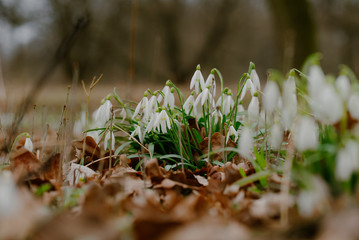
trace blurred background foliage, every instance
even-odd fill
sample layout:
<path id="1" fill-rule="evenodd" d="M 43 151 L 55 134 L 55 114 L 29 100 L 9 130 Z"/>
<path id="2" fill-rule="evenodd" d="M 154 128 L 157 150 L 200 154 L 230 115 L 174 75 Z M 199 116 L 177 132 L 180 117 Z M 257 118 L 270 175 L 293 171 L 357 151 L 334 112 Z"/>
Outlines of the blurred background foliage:
<path id="1" fill-rule="evenodd" d="M 310 54 L 318 51 L 323 53 L 323 67 L 326 72 L 337 73 L 339 63 L 347 64 L 359 76 L 359 0 L 250 0 L 105 0 L 0 0 L 0 58 L 5 82 L 29 79 L 43 71 L 44 66 L 53 56 L 59 43 L 67 36 L 79 18 L 85 18 L 88 22 L 87 26 L 78 34 L 76 43 L 56 71 L 56 79 L 65 83 L 71 82 L 74 66 L 79 66 L 80 79 L 90 79 L 95 75 L 104 74 L 104 81 L 130 81 L 152 83 L 165 82 L 168 78 L 177 83 L 188 83 L 198 63 L 202 65 L 204 73 L 213 67 L 220 69 L 227 82 L 235 82 L 247 70 L 249 61 L 255 62 L 259 73 L 265 79 L 266 69 L 275 68 L 285 72 L 294 67 L 300 68 L 305 58 Z"/>

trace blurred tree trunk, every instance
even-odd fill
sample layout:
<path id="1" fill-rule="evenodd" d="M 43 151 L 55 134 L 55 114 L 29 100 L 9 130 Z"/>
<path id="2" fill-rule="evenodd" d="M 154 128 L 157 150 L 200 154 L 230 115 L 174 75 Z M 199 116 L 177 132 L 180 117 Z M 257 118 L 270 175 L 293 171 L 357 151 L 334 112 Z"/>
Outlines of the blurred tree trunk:
<path id="1" fill-rule="evenodd" d="M 194 71 L 197 64 L 204 64 L 208 61 L 210 61 L 211 55 L 218 50 L 223 40 L 228 34 L 228 27 L 231 14 L 238 2 L 238 0 L 225 0 L 217 1 L 215 14 L 213 16 L 215 22 L 211 25 L 204 42 L 198 52 L 198 53 L 188 58 L 192 60 L 190 64 L 183 64 L 181 53 L 181 41 L 178 35 L 179 33 L 179 25 L 186 7 L 185 1 L 179 0 L 174 0 L 170 2 L 164 1 L 157 1 L 159 11 L 160 11 L 159 15 L 160 23 L 163 33 L 163 39 L 165 50 L 165 55 L 170 72 L 171 71 L 174 82 L 182 82 L 189 78 Z"/>
<path id="2" fill-rule="evenodd" d="M 312 53 L 318 50 L 314 22 L 310 11 L 310 7 L 307 0 L 268 0 L 275 22 L 276 23 L 279 40 L 278 42 L 280 46 L 282 71 L 287 71 L 292 67 L 300 68 L 307 56 Z"/>

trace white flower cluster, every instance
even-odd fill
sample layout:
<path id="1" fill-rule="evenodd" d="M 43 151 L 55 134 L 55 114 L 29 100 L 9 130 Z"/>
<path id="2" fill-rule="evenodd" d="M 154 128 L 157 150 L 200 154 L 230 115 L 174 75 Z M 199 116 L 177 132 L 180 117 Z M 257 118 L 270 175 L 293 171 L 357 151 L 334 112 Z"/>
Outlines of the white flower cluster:
<path id="1" fill-rule="evenodd" d="M 273 151 L 278 151 L 282 148 L 284 132 L 288 130 L 293 138 L 296 149 L 300 152 L 317 149 L 319 144 L 319 126 L 333 125 L 347 120 L 347 115 L 354 119 L 359 120 L 359 93 L 351 83 L 347 76 L 341 75 L 334 81 L 325 76 L 320 66 L 314 65 L 309 68 L 307 79 L 307 95 L 304 88 L 298 95 L 294 69 L 281 85 L 269 79 L 262 93 L 261 84 L 257 72 L 253 67 L 245 77 L 236 99 L 228 88 L 224 89 L 222 82 L 220 95 L 216 98 L 216 81 L 215 77 L 216 69 L 212 70 L 205 81 L 198 64 L 190 83 L 191 93 L 184 100 L 179 90 L 172 82 L 168 81 L 162 90 L 153 92 L 147 90 L 130 117 L 132 127 L 131 137 L 137 136 L 142 144 L 146 135 L 152 132 L 161 133 L 166 133 L 179 123 L 179 119 L 190 116 L 199 119 L 205 119 L 206 130 L 209 134 L 208 128 L 219 123 L 220 130 L 224 130 L 227 144 L 230 139 L 238 143 L 239 153 L 246 158 L 253 158 L 253 147 L 255 132 L 266 127 L 268 145 Z M 348 139 L 343 139 L 344 147 L 338 152 L 336 174 L 338 179 L 343 180 L 349 179 L 352 173 L 359 170 L 358 152 L 352 149 L 358 148 L 359 142 L 357 137 L 350 135 Z M 91 127 L 98 128 L 107 127 L 112 114 L 112 103 L 107 99 L 93 114 L 93 123 Z M 105 136 L 105 149 L 114 149 L 114 134 L 109 132 Z M 120 114 L 123 121 L 130 112 L 123 108 Z M 99 142 L 98 131 L 88 132 Z M 175 103 L 175 93 L 179 94 L 180 108 Z M 249 102 L 248 109 L 244 107 L 243 103 L 247 94 Z M 298 110 L 298 96 L 305 101 L 300 101 L 300 109 Z M 236 124 L 239 120 L 241 124 Z"/>

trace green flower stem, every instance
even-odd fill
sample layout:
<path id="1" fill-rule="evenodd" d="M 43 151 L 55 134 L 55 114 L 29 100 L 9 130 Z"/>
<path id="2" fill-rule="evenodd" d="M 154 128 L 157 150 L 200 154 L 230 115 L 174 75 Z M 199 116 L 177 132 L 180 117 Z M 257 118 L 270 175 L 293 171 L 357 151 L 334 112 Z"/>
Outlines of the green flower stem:
<path id="1" fill-rule="evenodd" d="M 223 112 L 223 93 L 224 95 L 223 90 L 223 78 L 221 73 L 217 68 L 213 68 L 211 71 L 212 73 L 212 71 L 216 72 L 220 80 L 221 86 L 221 115 Z M 220 133 L 223 127 L 224 129 L 224 123 L 222 119 L 222 121 L 222 122 L 220 126 Z M 221 118 L 223 119 L 224 119 L 225 118 Z"/>

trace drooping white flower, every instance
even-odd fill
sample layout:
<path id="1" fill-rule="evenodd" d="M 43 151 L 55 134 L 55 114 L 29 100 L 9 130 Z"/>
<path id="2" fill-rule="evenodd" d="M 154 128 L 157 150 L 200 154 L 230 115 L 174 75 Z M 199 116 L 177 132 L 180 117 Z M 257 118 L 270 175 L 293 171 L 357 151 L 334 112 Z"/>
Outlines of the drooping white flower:
<path id="1" fill-rule="evenodd" d="M 30 152 L 33 152 L 33 144 L 30 138 L 31 137 L 27 135 L 25 140 L 24 147 L 26 149 Z"/>
<path id="2" fill-rule="evenodd" d="M 256 91 L 257 93 L 257 90 L 255 86 L 254 86 L 252 81 L 251 79 L 247 79 L 245 85 L 243 87 L 239 100 L 241 101 L 243 100 L 245 96 L 247 91 L 249 90 L 250 91 L 252 96 L 253 96 Z"/>
<path id="3" fill-rule="evenodd" d="M 273 81 L 268 81 L 264 89 L 263 96 L 263 104 L 265 111 L 269 114 L 271 114 L 275 109 L 278 105 L 280 94 L 279 88 L 277 83 Z"/>
<path id="4" fill-rule="evenodd" d="M 161 90 L 162 94 L 160 93 L 158 93 L 158 95 L 157 99 L 158 103 L 161 103 L 163 99 L 163 94 L 165 98 L 167 94 L 168 95 L 171 91 L 170 87 L 169 87 L 166 82 L 166 85 L 162 90 L 162 92 Z"/>
<path id="5" fill-rule="evenodd" d="M 163 104 L 163 107 L 167 108 L 167 107 L 171 109 L 174 109 L 175 100 L 174 93 L 173 94 L 174 90 L 175 89 L 171 89 L 165 96 Z"/>
<path id="6" fill-rule="evenodd" d="M 122 124 L 124 122 L 127 116 L 127 113 L 126 108 L 122 108 L 119 114 L 119 115 L 122 119 L 121 120 Z"/>
<path id="7" fill-rule="evenodd" d="M 256 122 L 258 121 L 259 117 L 259 101 L 257 96 L 253 96 L 250 103 L 248 107 L 248 119 L 251 123 Z"/>
<path id="8" fill-rule="evenodd" d="M 166 133 L 167 133 L 167 128 L 171 128 L 171 125 L 169 117 L 166 111 L 164 110 L 162 110 L 158 116 L 157 115 L 156 122 L 154 124 L 154 128 L 156 128 L 159 132 Z"/>
<path id="9" fill-rule="evenodd" d="M 355 92 L 350 95 L 348 102 L 348 110 L 353 118 L 359 120 L 359 93 Z"/>
<path id="10" fill-rule="evenodd" d="M 239 151 L 241 155 L 242 156 L 246 158 L 250 158 L 253 150 L 253 138 L 251 129 L 249 127 L 245 126 L 241 131 L 240 134 L 238 148 L 239 146 Z"/>
<path id="11" fill-rule="evenodd" d="M 320 66 L 316 65 L 312 65 L 311 67 L 310 65 L 308 76 L 308 89 L 310 97 L 316 96 L 315 95 L 319 92 L 320 92 L 323 85 L 326 82 L 324 73 L 323 72 Z"/>
<path id="12" fill-rule="evenodd" d="M 147 126 L 145 130 L 145 133 L 147 133 L 153 130 L 155 126 L 155 123 L 159 114 L 158 112 L 152 112 L 151 114 L 149 124 L 148 122 Z"/>
<path id="13" fill-rule="evenodd" d="M 141 143 L 143 143 L 143 137 L 142 130 L 140 125 L 138 125 L 132 133 L 131 132 L 130 139 L 134 137 L 134 136 L 138 136 Z"/>
<path id="14" fill-rule="evenodd" d="M 198 94 L 205 88 L 205 84 L 203 76 L 200 70 L 200 66 L 198 65 L 196 70 L 191 80 L 190 85 L 190 87 L 191 91 L 194 87 L 195 89 L 195 93 Z"/>
<path id="15" fill-rule="evenodd" d="M 294 142 L 297 149 L 301 152 L 308 150 L 314 150 L 317 148 L 318 144 L 318 127 L 313 118 L 312 118 L 308 116 L 304 116 L 299 119 L 296 127 L 295 132 Z"/>
<path id="16" fill-rule="evenodd" d="M 222 101 L 222 95 L 223 97 L 223 114 L 226 115 L 230 113 L 232 108 L 233 108 L 234 104 L 234 99 L 233 101 L 232 94 L 230 93 L 225 93 L 220 96 L 220 97 L 217 101 L 216 105 L 217 107 L 221 107 Z"/>
<path id="17" fill-rule="evenodd" d="M 210 105 L 214 107 L 215 107 L 214 102 L 213 96 L 212 95 L 209 89 L 210 88 L 205 88 L 197 97 L 197 98 L 194 103 L 194 106 L 197 107 L 197 106 L 200 102 L 202 106 L 203 105 L 208 102 L 206 101 L 208 100 Z"/>
<path id="18" fill-rule="evenodd" d="M 147 108 L 149 113 L 150 113 L 157 109 L 158 105 L 157 107 L 157 98 L 154 94 L 149 100 L 147 104 L 147 105 L 146 109 Z"/>
<path id="19" fill-rule="evenodd" d="M 183 103 L 183 108 L 186 114 L 189 114 L 191 110 L 194 105 L 195 99 L 193 95 L 191 94 L 186 100 L 184 104 Z"/>
<path id="20" fill-rule="evenodd" d="M 214 109 L 214 110 L 211 115 L 213 123 L 216 124 L 220 121 L 220 124 L 223 120 L 223 116 L 219 110 L 218 109 Z"/>
<path id="21" fill-rule="evenodd" d="M 232 136 L 233 136 L 235 137 L 234 142 L 237 142 L 238 138 L 238 133 L 233 126 L 230 126 L 228 130 L 226 139 L 226 143 L 228 143 L 229 138 Z"/>
<path id="22" fill-rule="evenodd" d="M 106 122 L 111 118 L 111 114 L 112 104 L 110 100 L 106 100 L 93 114 L 93 118 L 94 124 L 96 127 L 101 127 L 105 126 Z"/>
<path id="23" fill-rule="evenodd" d="M 254 86 L 256 89 L 256 91 L 260 91 L 261 89 L 260 79 L 259 78 L 257 73 L 255 69 L 252 69 L 251 74 L 250 72 L 250 77 L 252 81 Z"/>
<path id="24" fill-rule="evenodd" d="M 205 88 L 208 88 L 210 92 L 213 96 L 214 98 L 216 95 L 216 86 L 215 77 L 213 72 L 211 72 L 207 78 L 205 84 Z"/>
<path id="25" fill-rule="evenodd" d="M 146 111 L 149 109 L 147 109 L 148 103 L 148 97 L 146 96 L 142 98 L 138 104 L 136 108 L 132 117 L 132 119 L 134 119 L 138 116 L 140 112 L 143 112 L 146 116 L 148 115 Z"/>
<path id="26" fill-rule="evenodd" d="M 309 103 L 313 113 L 316 119 L 317 119 L 324 124 L 333 124 L 338 122 L 341 118 L 343 114 L 343 103 L 341 98 L 335 89 L 333 85 L 328 83 L 323 83 L 319 92 L 318 90 L 315 95 L 311 96 Z"/>
<path id="27" fill-rule="evenodd" d="M 353 140 L 348 140 L 350 141 L 346 142 L 345 147 L 340 150 L 339 151 L 337 155 L 336 162 L 335 174 L 338 179 L 344 181 L 349 180 L 353 173 L 355 171 L 359 170 L 359 143 Z"/>
<path id="28" fill-rule="evenodd" d="M 280 124 L 275 124 L 271 126 L 270 133 L 269 143 L 272 149 L 275 150 L 279 150 L 283 140 L 283 132 L 282 128 Z"/>
<path id="29" fill-rule="evenodd" d="M 110 134 L 110 131 L 108 131 L 105 136 L 104 143 L 104 150 L 110 149 L 108 150 L 114 150 L 115 146 L 115 139 L 114 134 L 112 131 Z M 109 146 L 108 147 L 109 140 L 111 145 Z M 111 135 L 111 140 L 110 138 Z"/>
<path id="30" fill-rule="evenodd" d="M 347 76 L 343 75 L 339 75 L 335 82 L 336 87 L 339 92 L 340 95 L 343 100 L 348 100 L 348 99 L 350 95 L 351 87 L 350 81 Z"/>

